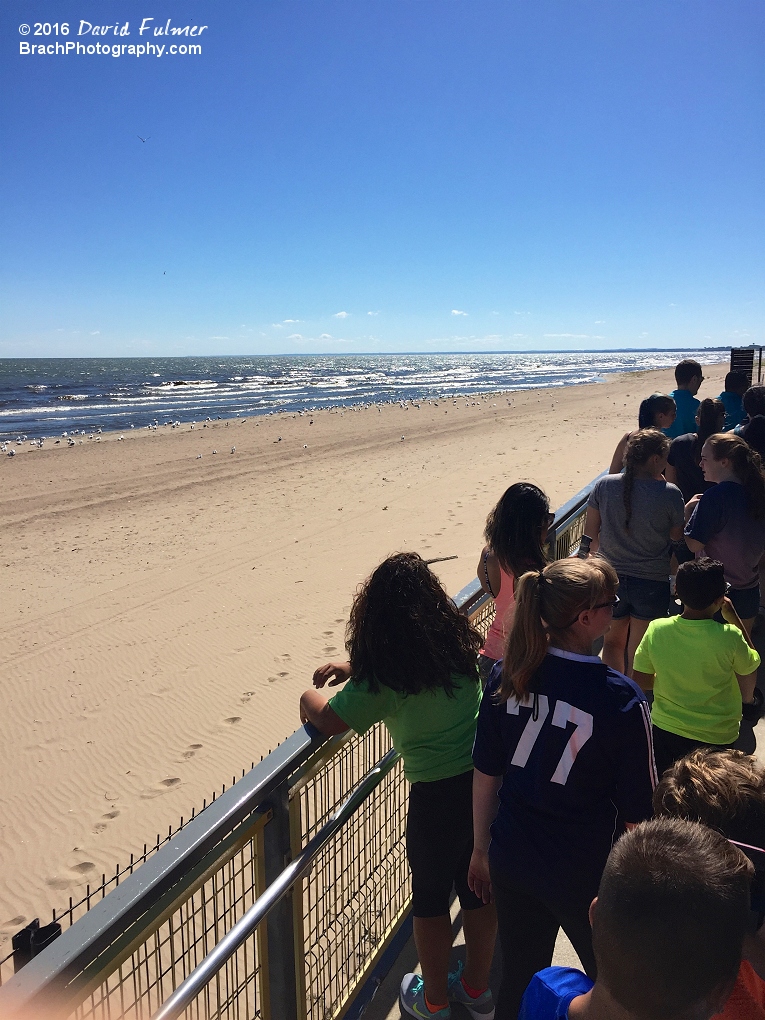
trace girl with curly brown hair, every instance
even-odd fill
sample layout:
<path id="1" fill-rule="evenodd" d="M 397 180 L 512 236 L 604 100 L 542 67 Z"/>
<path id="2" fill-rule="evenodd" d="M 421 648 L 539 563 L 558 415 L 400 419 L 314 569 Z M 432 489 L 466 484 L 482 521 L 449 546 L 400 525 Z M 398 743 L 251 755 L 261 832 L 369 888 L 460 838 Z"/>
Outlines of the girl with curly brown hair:
<path id="1" fill-rule="evenodd" d="M 328 663 L 316 670 L 313 679 L 315 688 L 347 682 L 343 690 L 328 701 L 314 689 L 304 692 L 300 702 L 301 722 L 309 722 L 326 735 L 352 730 L 361 733 L 383 720 L 404 762 L 404 771 L 411 784 L 407 824 L 407 853 L 412 873 L 414 934 L 423 975 L 406 974 L 401 985 L 400 1006 L 409 1014 L 446 1020 L 451 1015 L 449 1000 L 462 1002 L 475 1019 L 494 1014 L 488 979 L 496 932 L 495 912 L 468 888 L 467 875 L 473 844 L 472 809 L 472 748 L 481 694 L 476 657 L 483 640 L 456 607 L 424 560 L 416 553 L 400 553 L 386 559 L 363 584 L 354 599 L 347 630 L 349 661 Z M 449 977 L 448 968 L 452 937 L 448 898 L 455 887 L 462 907 L 467 956 L 464 971 Z"/>
<path id="2" fill-rule="evenodd" d="M 629 440 L 625 453 L 623 474 L 609 475 L 599 480 L 590 495 L 585 526 L 585 538 L 599 541 L 598 555 L 609 561 L 619 576 L 619 604 L 614 614 L 614 621 L 604 640 L 603 661 L 612 667 L 631 675 L 634 652 L 651 620 L 667 615 L 670 598 L 669 574 L 672 543 L 683 538 L 684 502 L 680 490 L 664 478 L 670 442 L 658 429 L 641 429 Z"/>

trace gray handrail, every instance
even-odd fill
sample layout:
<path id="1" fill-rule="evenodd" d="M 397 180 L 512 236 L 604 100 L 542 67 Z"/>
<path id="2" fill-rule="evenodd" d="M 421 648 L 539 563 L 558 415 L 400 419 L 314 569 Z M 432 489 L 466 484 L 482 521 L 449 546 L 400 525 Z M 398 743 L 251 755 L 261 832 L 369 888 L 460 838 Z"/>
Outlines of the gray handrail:
<path id="1" fill-rule="evenodd" d="M 117 885 L 112 891 L 0 988 L 0 1014 L 35 1016 L 52 995 L 62 1007 L 77 997 L 79 976 L 133 927 L 138 929 L 160 898 L 181 890 L 189 875 L 242 822 L 257 810 L 268 811 L 269 800 L 285 782 L 290 783 L 300 769 L 327 740 L 309 725 L 296 731 L 245 776 L 172 837 L 169 842 Z M 581 512 L 597 477 L 557 510 L 551 532 L 560 533 Z M 455 605 L 469 613 L 475 611 L 490 599 L 475 578 L 454 597 Z"/>
<path id="2" fill-rule="evenodd" d="M 314 859 L 335 833 L 348 820 L 393 767 L 400 756 L 397 751 L 391 750 L 373 767 L 341 806 L 309 842 L 299 856 L 294 859 L 233 927 L 225 934 L 215 947 L 171 995 L 154 1015 L 152 1020 L 175 1020 L 206 986 L 248 937 L 252 935 L 269 912 L 287 893 L 292 886 L 309 868 Z"/>
<path id="3" fill-rule="evenodd" d="M 269 798 L 280 783 L 313 754 L 327 739 L 310 726 L 303 726 L 175 835 L 170 842 L 127 877 L 111 892 L 0 988 L 0 1013 L 3 1017 L 21 1014 L 33 1016 L 52 1001 L 67 1002 L 67 985 L 147 911 L 160 896 L 174 886 L 230 832 L 256 809 L 265 809 Z"/>

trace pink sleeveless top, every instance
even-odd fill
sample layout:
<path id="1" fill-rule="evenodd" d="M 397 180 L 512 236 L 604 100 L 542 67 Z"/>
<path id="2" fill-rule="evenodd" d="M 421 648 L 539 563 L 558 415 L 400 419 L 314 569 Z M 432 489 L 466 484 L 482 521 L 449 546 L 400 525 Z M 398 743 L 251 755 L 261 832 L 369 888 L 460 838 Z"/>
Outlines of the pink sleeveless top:
<path id="1" fill-rule="evenodd" d="M 500 566 L 501 581 L 500 590 L 495 600 L 495 616 L 486 637 L 484 646 L 481 650 L 481 654 L 492 659 L 499 659 L 503 657 L 505 640 L 512 624 L 515 606 L 514 587 L 514 577 L 507 574 Z"/>

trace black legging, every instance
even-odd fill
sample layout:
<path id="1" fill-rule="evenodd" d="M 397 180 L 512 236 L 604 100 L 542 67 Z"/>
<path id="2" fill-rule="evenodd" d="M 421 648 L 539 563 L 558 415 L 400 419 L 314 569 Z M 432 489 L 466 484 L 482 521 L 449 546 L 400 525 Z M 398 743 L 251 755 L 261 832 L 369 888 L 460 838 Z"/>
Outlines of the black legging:
<path id="1" fill-rule="evenodd" d="M 547 899 L 541 899 L 529 893 L 521 875 L 515 878 L 492 866 L 491 871 L 492 892 L 497 911 L 499 935 L 503 959 L 502 981 L 496 1003 L 495 1020 L 516 1020 L 526 987 L 535 973 L 551 965 L 558 930 L 562 927 L 578 955 L 586 973 L 594 980 L 596 970 L 588 912 L 592 897 L 588 895 L 577 904 L 563 906 Z"/>

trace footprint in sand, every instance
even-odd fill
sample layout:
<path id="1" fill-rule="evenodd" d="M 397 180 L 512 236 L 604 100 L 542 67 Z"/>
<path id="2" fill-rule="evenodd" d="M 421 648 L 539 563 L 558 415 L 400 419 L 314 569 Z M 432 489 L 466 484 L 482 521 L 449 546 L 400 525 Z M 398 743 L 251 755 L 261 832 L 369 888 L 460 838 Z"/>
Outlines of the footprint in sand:
<path id="1" fill-rule="evenodd" d="M 69 888 L 72 883 L 67 880 L 58 878 L 46 879 L 46 885 L 58 891 L 63 891 Z"/>
<path id="2" fill-rule="evenodd" d="M 225 724 L 233 725 L 241 721 L 241 717 L 237 716 L 232 716 L 234 717 L 229 717 L 223 720 Z"/>
<path id="3" fill-rule="evenodd" d="M 186 760 L 194 757 L 196 753 L 192 750 L 188 750 L 182 753 L 182 759 Z"/>
<path id="4" fill-rule="evenodd" d="M 102 817 L 111 820 L 119 816 L 121 812 L 118 810 L 113 810 L 103 814 Z"/>
<path id="5" fill-rule="evenodd" d="M 269 676 L 267 679 L 268 683 L 277 683 L 279 678 L 276 676 Z"/>
<path id="6" fill-rule="evenodd" d="M 253 691 L 245 691 L 239 701 L 243 704 L 248 704 L 255 692 Z"/>
<path id="7" fill-rule="evenodd" d="M 94 824 L 92 831 L 95 834 L 99 834 L 107 829 L 107 825 L 103 821 L 98 823 Z"/>
<path id="8" fill-rule="evenodd" d="M 6 922 L 6 926 L 16 926 L 26 924 L 26 917 L 22 915 L 19 915 Z"/>
<path id="9" fill-rule="evenodd" d="M 337 648 L 334 646 L 327 646 L 323 648 L 323 652 L 326 654 L 331 654 L 337 651 Z"/>
<path id="10" fill-rule="evenodd" d="M 85 861 L 80 863 L 73 866 L 71 870 L 75 871 L 79 874 L 85 874 L 91 871 L 95 870 L 95 864 L 89 861 Z"/>
<path id="11" fill-rule="evenodd" d="M 192 750 L 199 750 L 203 748 L 203 744 L 199 743 L 195 743 L 188 746 Z"/>
<path id="12" fill-rule="evenodd" d="M 161 785 L 168 788 L 178 784 L 182 780 L 178 777 L 172 777 L 160 781 Z"/>
<path id="13" fill-rule="evenodd" d="M 331 637 L 335 635 L 333 631 L 325 631 L 324 633 L 323 631 L 323 636 L 327 637 Z"/>

